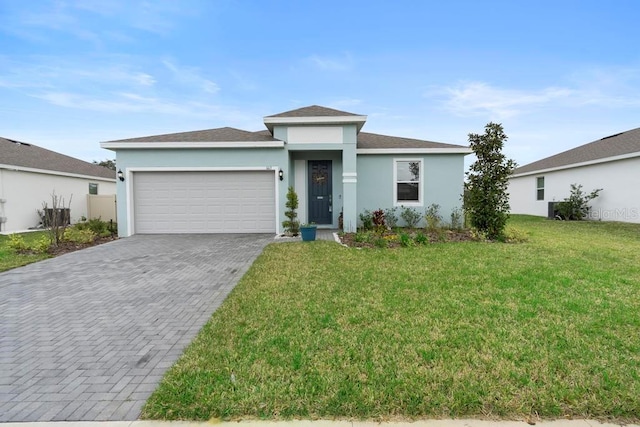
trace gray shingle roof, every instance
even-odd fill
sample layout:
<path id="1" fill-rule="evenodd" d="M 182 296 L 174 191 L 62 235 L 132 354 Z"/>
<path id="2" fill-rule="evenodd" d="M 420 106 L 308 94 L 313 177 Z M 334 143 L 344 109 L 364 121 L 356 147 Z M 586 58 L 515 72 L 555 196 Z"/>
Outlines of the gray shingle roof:
<path id="1" fill-rule="evenodd" d="M 353 116 L 361 116 L 358 114 L 356 114 L 316 105 L 314 105 L 296 109 L 273 115 L 265 116 L 271 118 L 282 117 L 310 117 Z"/>
<path id="2" fill-rule="evenodd" d="M 125 139 L 108 142 L 248 142 L 277 141 L 267 132 L 251 132 L 229 127 L 212 129 L 168 134 Z"/>
<path id="3" fill-rule="evenodd" d="M 514 175 L 570 165 L 580 163 L 603 159 L 610 157 L 633 153 L 640 152 L 640 128 L 636 128 L 628 131 L 606 137 L 600 139 L 589 143 L 525 165 L 514 170 Z"/>
<path id="4" fill-rule="evenodd" d="M 115 179 L 115 172 L 107 168 L 100 166 L 52 151 L 34 145 L 0 137 L 0 164 L 12 166 L 29 168 L 84 175 L 95 177 L 108 178 Z"/>
<path id="5" fill-rule="evenodd" d="M 421 140 L 409 138 L 397 137 L 364 132 L 359 132 L 357 139 L 357 149 L 382 149 L 405 148 L 468 148 L 464 146 L 444 143 Z"/>

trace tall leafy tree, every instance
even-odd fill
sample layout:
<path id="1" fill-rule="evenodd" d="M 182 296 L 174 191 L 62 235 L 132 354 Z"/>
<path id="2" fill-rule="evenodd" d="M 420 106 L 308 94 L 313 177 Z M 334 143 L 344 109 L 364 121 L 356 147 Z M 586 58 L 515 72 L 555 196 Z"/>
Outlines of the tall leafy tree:
<path id="1" fill-rule="evenodd" d="M 484 134 L 469 134 L 470 147 L 478 158 L 471 166 L 467 176 L 464 198 L 465 209 L 469 214 L 471 225 L 487 235 L 488 239 L 502 239 L 510 208 L 508 201 L 507 187 L 509 177 L 517 165 L 514 161 L 506 158 L 502 151 L 505 142 L 508 138 L 501 124 L 491 122 L 486 125 Z"/>

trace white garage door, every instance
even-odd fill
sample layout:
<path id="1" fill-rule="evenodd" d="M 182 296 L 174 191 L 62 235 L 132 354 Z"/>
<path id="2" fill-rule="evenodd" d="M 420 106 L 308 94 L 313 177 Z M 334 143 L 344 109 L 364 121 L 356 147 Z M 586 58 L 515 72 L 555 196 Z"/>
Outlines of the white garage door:
<path id="1" fill-rule="evenodd" d="M 216 172 L 137 172 L 133 174 L 133 187 L 135 234 L 181 233 L 275 233 L 275 192 L 274 173 L 267 171 L 218 171 Z"/>

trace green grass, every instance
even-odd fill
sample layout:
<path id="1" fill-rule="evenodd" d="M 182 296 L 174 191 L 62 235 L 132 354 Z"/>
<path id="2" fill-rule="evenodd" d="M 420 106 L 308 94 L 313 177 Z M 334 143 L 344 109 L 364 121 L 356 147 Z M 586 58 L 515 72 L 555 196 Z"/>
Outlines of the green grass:
<path id="1" fill-rule="evenodd" d="M 0 235 L 0 272 L 32 263 L 51 257 L 51 255 L 45 254 L 19 254 L 8 247 L 9 237 L 5 235 Z M 21 233 L 24 239 L 27 244 L 34 243 L 47 233 L 43 231 L 36 231 L 38 232 Z"/>
<path id="2" fill-rule="evenodd" d="M 627 224 L 555 222 L 521 215 L 510 222 L 528 234 L 529 243 L 515 244 L 464 242 L 395 249 L 348 249 L 329 242 L 272 244 L 267 248 L 154 392 L 142 412 L 145 418 L 205 420 L 211 418 L 346 418 L 373 419 L 441 417 L 582 417 L 635 421 L 640 419 L 640 226 Z"/>

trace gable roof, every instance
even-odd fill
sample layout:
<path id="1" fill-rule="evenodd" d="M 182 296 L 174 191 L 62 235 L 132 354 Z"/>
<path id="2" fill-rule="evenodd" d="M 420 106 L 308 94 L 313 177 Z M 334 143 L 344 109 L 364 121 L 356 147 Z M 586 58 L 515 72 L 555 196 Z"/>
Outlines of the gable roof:
<path id="1" fill-rule="evenodd" d="M 452 148 L 456 149 L 463 148 L 469 148 L 464 146 L 416 139 L 384 135 L 364 132 L 360 132 L 357 137 L 357 149 L 393 149 L 397 148 L 402 149 L 429 148 Z"/>
<path id="2" fill-rule="evenodd" d="M 43 170 L 57 172 L 111 179 L 115 180 L 116 172 L 104 167 L 42 148 L 38 146 L 31 144 L 0 137 L 0 165 Z"/>
<path id="3" fill-rule="evenodd" d="M 272 115 L 265 117 L 273 118 L 296 117 L 329 117 L 352 116 L 361 116 L 358 114 L 350 113 L 326 107 L 315 105 L 304 107 L 280 113 Z"/>
<path id="4" fill-rule="evenodd" d="M 268 131 L 262 132 L 251 132 L 229 127 L 222 127 L 213 129 L 175 133 L 133 138 L 111 141 L 115 143 L 126 142 L 249 142 L 272 141 L 276 141 Z"/>
<path id="5" fill-rule="evenodd" d="M 628 131 L 612 135 L 560 153 L 525 165 L 514 170 L 513 175 L 532 173 L 543 170 L 561 168 L 567 168 L 582 163 L 598 161 L 598 160 L 605 161 L 609 158 L 637 153 L 640 155 L 640 128 L 636 128 Z"/>

